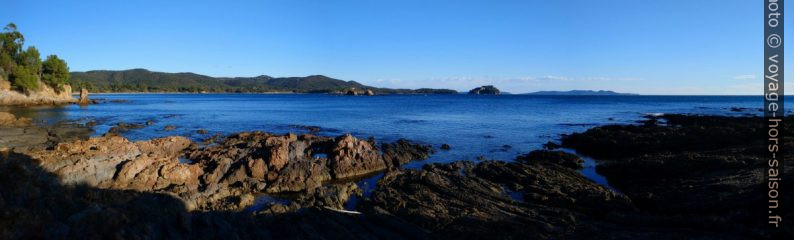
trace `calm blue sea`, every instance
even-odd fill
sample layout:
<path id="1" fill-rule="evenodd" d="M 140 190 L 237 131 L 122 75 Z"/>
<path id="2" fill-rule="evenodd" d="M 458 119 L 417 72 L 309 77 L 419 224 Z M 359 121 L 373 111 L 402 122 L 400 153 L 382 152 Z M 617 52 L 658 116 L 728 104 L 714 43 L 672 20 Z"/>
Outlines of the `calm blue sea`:
<path id="1" fill-rule="evenodd" d="M 119 122 L 140 123 L 152 120 L 154 125 L 129 131 L 125 136 L 137 140 L 180 134 L 200 141 L 214 133 L 228 134 L 233 132 L 259 130 L 279 133 L 307 131 L 295 125 L 320 126 L 323 130 L 317 134 L 335 136 L 345 132 L 361 137 L 373 136 L 379 140 L 389 141 L 405 138 L 437 146 L 446 143 L 453 147 L 448 151 L 439 150 L 428 162 L 443 162 L 457 160 L 472 160 L 482 156 L 489 159 L 509 160 L 522 153 L 541 148 L 542 143 L 559 140 L 561 134 L 583 131 L 594 126 L 618 123 L 636 123 L 644 114 L 665 113 L 685 113 L 731 115 L 761 115 L 762 98 L 750 96 L 541 96 L 507 95 L 496 96 L 440 95 L 340 96 L 320 94 L 99 94 L 90 96 L 95 99 L 105 99 L 105 103 L 83 107 L 75 105 L 21 109 L 11 109 L 15 114 L 32 117 L 42 124 L 66 120 L 97 121 L 96 134 L 100 135 Z M 164 131 L 166 125 L 177 126 L 175 131 Z M 195 133 L 199 129 L 207 129 L 211 134 Z M 745 108 L 740 112 L 732 111 L 731 108 Z M 108 100 L 128 100 L 128 102 L 112 102 Z"/>

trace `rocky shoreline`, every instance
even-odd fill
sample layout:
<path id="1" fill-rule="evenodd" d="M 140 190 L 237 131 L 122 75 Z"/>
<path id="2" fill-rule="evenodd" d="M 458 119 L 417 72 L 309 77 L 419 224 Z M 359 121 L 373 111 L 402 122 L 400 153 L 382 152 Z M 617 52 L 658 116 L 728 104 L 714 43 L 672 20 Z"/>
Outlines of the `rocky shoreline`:
<path id="1" fill-rule="evenodd" d="M 332 137 L 303 134 L 278 135 L 264 132 L 244 132 L 225 136 L 211 143 L 199 143 L 177 136 L 133 142 L 113 132 L 97 137 L 89 137 L 93 131 L 84 125 L 32 126 L 29 120 L 0 116 L 0 153 L 0 238 L 159 238 L 366 239 L 560 239 L 628 239 L 663 238 L 729 239 L 768 238 L 759 202 L 763 203 L 763 168 L 760 118 L 668 115 L 652 118 L 640 125 L 613 125 L 593 128 L 585 132 L 562 136 L 561 146 L 598 159 L 598 170 L 619 193 L 589 180 L 579 173 L 583 161 L 576 155 L 556 150 L 537 150 L 510 161 L 464 161 L 426 165 L 420 169 L 401 169 L 402 164 L 427 158 L 434 149 L 404 139 L 389 143 L 379 143 L 374 139 L 360 139 L 348 134 Z M 378 174 L 377 186 L 366 193 L 358 183 L 360 178 Z M 783 184 L 790 184 L 792 176 L 786 175 Z M 357 205 L 349 206 L 350 199 L 357 199 Z M 794 217 L 789 211 L 783 218 Z"/>

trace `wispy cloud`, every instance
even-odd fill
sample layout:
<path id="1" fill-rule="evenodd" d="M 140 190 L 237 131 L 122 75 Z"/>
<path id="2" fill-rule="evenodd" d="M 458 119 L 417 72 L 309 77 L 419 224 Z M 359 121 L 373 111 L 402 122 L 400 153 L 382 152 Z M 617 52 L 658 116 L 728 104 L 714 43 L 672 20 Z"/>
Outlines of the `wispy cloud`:
<path id="1" fill-rule="evenodd" d="M 733 79 L 736 80 L 752 80 L 756 79 L 756 76 L 751 74 L 747 74 L 749 75 L 742 75 L 734 76 Z"/>

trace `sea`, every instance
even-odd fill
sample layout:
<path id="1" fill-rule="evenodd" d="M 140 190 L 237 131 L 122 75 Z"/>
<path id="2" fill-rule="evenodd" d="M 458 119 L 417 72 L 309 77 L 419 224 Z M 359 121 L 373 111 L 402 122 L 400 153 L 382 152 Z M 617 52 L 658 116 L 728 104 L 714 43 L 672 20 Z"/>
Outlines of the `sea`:
<path id="1" fill-rule="evenodd" d="M 426 161 L 412 163 L 414 167 L 425 163 L 488 159 L 499 160 L 513 160 L 517 155 L 540 149 L 547 142 L 559 142 L 562 135 L 585 131 L 590 128 L 610 124 L 638 124 L 645 116 L 666 113 L 739 116 L 750 115 L 762 116 L 762 96 L 546 96 L 524 95 L 402 95 L 348 96 L 321 94 L 92 94 L 91 98 L 101 103 L 86 106 L 68 105 L 57 107 L 5 108 L 18 116 L 32 117 L 37 124 L 50 124 L 64 121 L 94 124 L 95 135 L 102 135 L 118 123 L 142 124 L 146 127 L 128 130 L 123 135 L 132 140 L 142 140 L 173 135 L 183 135 L 199 142 L 215 134 L 223 135 L 245 131 L 263 131 L 275 133 L 310 133 L 308 127 L 319 127 L 318 135 L 333 136 L 349 133 L 361 138 L 373 137 L 380 142 L 389 142 L 403 138 L 434 146 L 437 151 Z M 451 145 L 450 150 L 440 150 L 442 144 Z M 173 130 L 167 131 L 165 126 L 175 126 Z"/>
<path id="2" fill-rule="evenodd" d="M 90 96 L 101 103 L 84 106 L 76 105 L 18 108 L 0 107 L 0 111 L 9 111 L 18 116 L 31 117 L 38 124 L 52 124 L 60 122 L 92 123 L 95 136 L 101 135 L 120 123 L 144 125 L 121 134 L 132 140 L 143 140 L 174 135 L 181 135 L 200 142 L 215 135 L 224 135 L 245 131 L 265 131 L 279 134 L 292 133 L 309 133 L 326 136 L 336 136 L 349 133 L 361 138 L 373 137 L 379 142 L 391 142 L 403 138 L 433 146 L 436 150 L 429 159 L 407 163 L 403 168 L 420 168 L 427 163 L 442 163 L 462 160 L 467 161 L 498 160 L 511 161 L 521 154 L 540 149 L 548 142 L 558 143 L 563 135 L 585 131 L 590 128 L 611 124 L 638 124 L 648 116 L 656 116 L 667 113 L 734 116 L 762 116 L 763 97 L 759 96 L 549 96 L 523 95 L 402 95 L 348 96 L 321 94 L 95 94 Z M 561 150 L 582 156 L 585 167 L 579 171 L 583 176 L 616 192 L 605 177 L 596 171 L 597 161 L 567 148 Z M 257 211 L 271 204 L 289 202 L 289 198 L 263 194 L 245 211 Z M 383 172 L 356 181 L 366 197 L 373 192 Z M 345 205 L 346 210 L 355 210 L 360 197 L 353 196 Z M 450 144 L 450 150 L 441 150 L 441 144 Z M 522 197 L 510 195 L 518 202 Z"/>

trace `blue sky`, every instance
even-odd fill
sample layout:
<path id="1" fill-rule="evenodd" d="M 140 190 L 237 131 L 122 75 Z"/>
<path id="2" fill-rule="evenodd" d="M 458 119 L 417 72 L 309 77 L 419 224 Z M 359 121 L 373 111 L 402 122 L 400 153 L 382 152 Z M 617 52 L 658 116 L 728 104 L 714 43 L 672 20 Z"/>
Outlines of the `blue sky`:
<path id="1" fill-rule="evenodd" d="M 542 90 L 601 89 L 648 94 L 760 94 L 762 90 L 763 51 L 762 4 L 758 1 L 735 0 L 595 1 L 577 0 L 557 1 L 264 1 L 119 1 L 37 1 L 0 0 L 0 23 L 15 22 L 25 36 L 27 45 L 34 45 L 45 55 L 54 53 L 66 59 L 72 71 L 142 68 L 168 72 L 193 72 L 213 76 L 301 76 L 319 74 L 381 87 L 417 88 L 426 87 L 466 90 L 484 84 L 493 84 L 505 91 L 517 93 Z"/>

